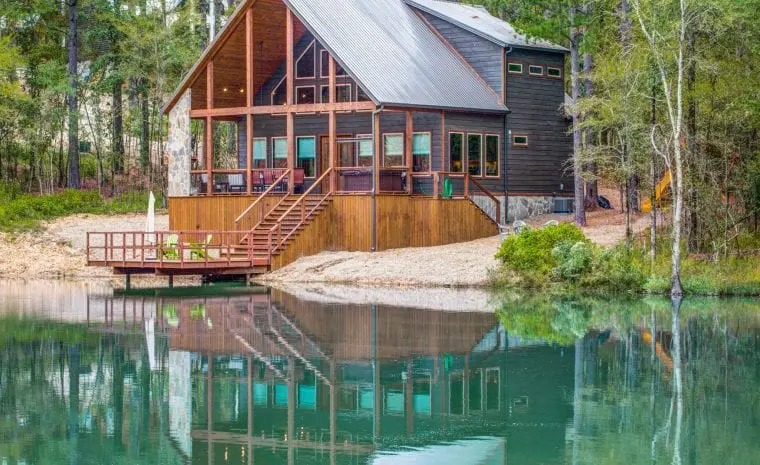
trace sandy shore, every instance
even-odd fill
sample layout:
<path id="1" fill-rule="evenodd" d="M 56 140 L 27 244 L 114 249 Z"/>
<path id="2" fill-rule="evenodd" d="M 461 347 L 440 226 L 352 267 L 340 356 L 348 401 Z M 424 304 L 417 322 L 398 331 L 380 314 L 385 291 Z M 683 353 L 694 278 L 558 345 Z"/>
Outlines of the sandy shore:
<path id="1" fill-rule="evenodd" d="M 264 284 L 311 283 L 344 283 L 368 286 L 419 287 L 479 287 L 488 284 L 490 270 L 497 268 L 498 263 L 494 257 L 502 238 L 498 236 L 470 242 L 437 247 L 400 249 L 375 253 L 357 252 L 326 252 L 299 260 L 284 269 L 261 277 L 259 281 Z M 86 232 L 130 230 L 143 230 L 145 226 L 145 215 L 96 216 L 92 215 L 77 215 L 47 223 L 39 232 L 0 235 L 0 278 L 46 279 L 55 278 L 83 279 L 108 278 L 117 285 L 123 284 L 123 278 L 113 276 L 108 268 L 86 267 Z M 601 245 L 612 246 L 625 238 L 625 216 L 617 212 L 599 211 L 588 213 L 588 226 L 583 230 L 589 238 Z M 540 225 L 552 219 L 564 222 L 572 221 L 571 215 L 548 215 L 529 220 L 531 225 Z M 132 284 L 139 287 L 149 285 L 166 285 L 166 278 L 136 277 Z M 650 219 L 646 215 L 635 218 L 633 225 L 634 232 L 639 232 L 648 226 Z M 168 215 L 156 215 L 156 230 L 168 229 Z M 183 279 L 177 284 L 196 283 L 197 279 Z M 474 307 L 482 307 L 482 302 Z"/>

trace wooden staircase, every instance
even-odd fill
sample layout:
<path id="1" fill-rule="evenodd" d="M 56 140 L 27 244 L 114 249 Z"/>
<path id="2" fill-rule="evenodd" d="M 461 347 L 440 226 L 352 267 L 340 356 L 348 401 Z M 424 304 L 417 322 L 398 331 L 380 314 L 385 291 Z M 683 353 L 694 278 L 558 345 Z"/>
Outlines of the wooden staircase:
<path id="1" fill-rule="evenodd" d="M 252 262 L 259 262 L 264 261 L 271 266 L 272 258 L 280 255 L 316 217 L 330 205 L 332 192 L 324 194 L 312 194 L 331 173 L 333 169 L 328 169 L 304 194 L 284 196 L 276 205 L 267 212 L 261 210 L 259 222 L 245 234 L 241 231 L 242 237 L 237 244 L 230 245 L 226 253 L 234 260 L 248 260 Z M 288 171 L 279 179 L 239 216 L 236 223 L 238 223 L 271 193 L 273 187 L 279 184 L 288 173 Z"/>

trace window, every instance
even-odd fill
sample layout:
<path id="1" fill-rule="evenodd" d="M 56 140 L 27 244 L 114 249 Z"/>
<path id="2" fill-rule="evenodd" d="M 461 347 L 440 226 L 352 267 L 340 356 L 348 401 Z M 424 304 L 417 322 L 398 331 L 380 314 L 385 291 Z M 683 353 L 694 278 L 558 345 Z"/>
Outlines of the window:
<path id="1" fill-rule="evenodd" d="M 271 105 L 285 105 L 287 102 L 287 96 L 286 81 L 285 77 L 283 77 L 272 92 L 271 97 Z"/>
<path id="2" fill-rule="evenodd" d="M 323 49 L 321 52 L 321 78 L 329 78 L 329 52 Z M 344 69 L 336 62 L 336 76 L 339 77 L 347 75 Z"/>
<path id="3" fill-rule="evenodd" d="M 468 173 L 473 176 L 482 176 L 482 134 L 468 134 L 467 139 L 468 169 Z"/>
<path id="4" fill-rule="evenodd" d="M 315 104 L 315 86 L 300 86 L 296 88 L 296 104 Z"/>
<path id="5" fill-rule="evenodd" d="M 267 138 L 254 138 L 253 143 L 253 169 L 263 169 L 267 167 Z"/>
<path id="6" fill-rule="evenodd" d="M 514 135 L 513 138 L 513 146 L 520 147 L 527 147 L 529 143 L 529 140 L 527 135 Z"/>
<path id="7" fill-rule="evenodd" d="M 562 69 L 560 68 L 552 67 L 548 67 L 547 70 L 547 75 L 548 77 L 557 78 L 561 78 L 562 76 Z"/>
<path id="8" fill-rule="evenodd" d="M 412 151 L 413 157 L 413 171 L 418 172 L 430 172 L 431 146 L 431 133 L 415 133 L 413 136 L 413 147 Z"/>
<path id="9" fill-rule="evenodd" d="M 520 63 L 509 63 L 508 66 L 508 72 L 511 74 L 523 74 L 523 65 Z"/>
<path id="10" fill-rule="evenodd" d="M 404 165 L 404 138 L 402 134 L 384 134 L 384 150 L 383 167 L 400 167 Z"/>
<path id="11" fill-rule="evenodd" d="M 287 168 L 288 149 L 287 144 L 287 137 L 276 137 L 272 139 L 273 163 L 273 168 Z"/>
<path id="12" fill-rule="evenodd" d="M 314 79 L 316 76 L 315 69 L 316 71 L 315 58 L 315 41 L 312 41 L 306 49 L 297 60 L 295 65 L 296 71 L 296 79 Z"/>
<path id="13" fill-rule="evenodd" d="M 316 169 L 315 165 L 316 153 L 316 138 L 311 136 L 309 137 L 297 137 L 297 167 L 305 169 L 304 170 L 305 177 L 310 178 L 315 177 Z"/>
<path id="14" fill-rule="evenodd" d="M 530 65 L 529 68 L 529 74 L 532 76 L 543 76 L 544 72 L 544 70 L 543 66 L 534 65 Z"/>
<path id="15" fill-rule="evenodd" d="M 488 368 L 486 371 L 485 384 L 486 382 L 486 397 L 485 402 L 487 410 L 500 410 L 500 394 L 501 386 L 500 377 L 501 377 L 499 368 Z"/>
<path id="16" fill-rule="evenodd" d="M 358 165 L 364 167 L 368 167 L 373 165 L 373 140 L 371 135 L 357 135 L 357 139 L 363 139 L 358 142 Z"/>
<path id="17" fill-rule="evenodd" d="M 500 177 L 499 166 L 499 154 L 500 150 L 499 143 L 499 136 L 490 134 L 485 136 L 486 138 L 485 153 L 485 176 L 490 177 Z"/>
<path id="18" fill-rule="evenodd" d="M 336 84 L 336 103 L 350 102 L 352 97 L 351 84 Z M 329 103 L 329 85 L 323 85 L 321 88 L 321 103 Z"/>
<path id="19" fill-rule="evenodd" d="M 371 101 L 371 99 L 361 87 L 357 86 L 358 90 L 357 91 L 357 101 L 362 102 Z"/>
<path id="20" fill-rule="evenodd" d="M 450 159 L 450 171 L 459 173 L 463 172 L 464 133 L 450 133 L 449 137 Z"/>

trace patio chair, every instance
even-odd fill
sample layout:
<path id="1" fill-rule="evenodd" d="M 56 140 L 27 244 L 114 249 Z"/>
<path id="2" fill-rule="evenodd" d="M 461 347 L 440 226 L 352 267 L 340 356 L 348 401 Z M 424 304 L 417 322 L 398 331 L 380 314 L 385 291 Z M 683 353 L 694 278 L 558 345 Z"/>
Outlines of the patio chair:
<path id="1" fill-rule="evenodd" d="M 234 193 L 242 193 L 246 191 L 245 178 L 243 174 L 230 174 L 228 176 L 229 192 Z"/>
<path id="2" fill-rule="evenodd" d="M 265 190 L 264 173 L 260 171 L 251 173 L 252 179 L 251 178 L 252 186 L 252 192 L 262 192 Z"/>
<path id="3" fill-rule="evenodd" d="M 552 226 L 558 226 L 559 224 L 560 223 L 556 220 L 550 220 L 542 225 L 542 228 L 544 228 Z"/>
<path id="4" fill-rule="evenodd" d="M 263 172 L 262 189 L 265 190 L 271 186 L 272 186 L 275 179 L 274 176 L 275 172 L 270 170 L 268 170 Z"/>
<path id="5" fill-rule="evenodd" d="M 304 191 L 305 177 L 305 172 L 303 168 L 298 168 L 294 170 L 293 175 L 294 191 L 297 193 L 301 193 Z"/>
<path id="6" fill-rule="evenodd" d="M 177 234 L 172 234 L 167 236 L 164 244 L 159 245 L 159 252 L 163 258 L 170 260 L 178 260 L 179 258 L 178 246 L 179 238 Z"/>
<path id="7" fill-rule="evenodd" d="M 450 178 L 445 178 L 443 183 L 443 187 L 442 198 L 447 200 L 452 198 L 453 196 L 453 185 Z"/>
<path id="8" fill-rule="evenodd" d="M 516 234 L 519 234 L 521 231 L 530 229 L 530 227 L 523 221 L 518 221 L 520 220 L 513 222 L 513 229 Z"/>
<path id="9" fill-rule="evenodd" d="M 200 179 L 201 177 L 200 186 L 200 193 L 204 194 L 207 192 L 208 186 L 208 174 L 201 174 Z"/>
<path id="10" fill-rule="evenodd" d="M 198 259 L 204 260 L 208 258 L 207 249 L 211 243 L 213 239 L 213 235 L 208 233 L 205 243 L 189 243 L 190 252 L 190 256 L 191 260 Z"/>

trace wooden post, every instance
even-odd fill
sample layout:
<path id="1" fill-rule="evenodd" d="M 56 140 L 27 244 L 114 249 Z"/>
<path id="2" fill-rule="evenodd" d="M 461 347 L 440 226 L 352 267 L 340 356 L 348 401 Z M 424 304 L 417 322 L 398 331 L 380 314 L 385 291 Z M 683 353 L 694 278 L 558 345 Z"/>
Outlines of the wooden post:
<path id="1" fill-rule="evenodd" d="M 445 112 L 441 110 L 441 122 L 440 133 L 441 131 L 440 140 L 440 164 L 439 171 L 443 172 L 448 170 L 445 167 L 445 155 L 446 151 L 445 149 L 446 145 L 445 124 Z M 432 159 L 431 161 L 431 169 L 432 167 Z"/>
<path id="2" fill-rule="evenodd" d="M 375 178 L 376 193 L 380 192 L 380 168 L 382 165 L 381 156 L 382 158 L 382 135 L 380 132 L 380 113 L 375 113 L 373 122 L 375 138 L 374 155 L 374 164 L 373 175 Z"/>
<path id="3" fill-rule="evenodd" d="M 286 100 L 288 107 L 286 119 L 286 129 L 288 153 L 287 164 L 287 168 L 291 170 L 290 178 L 288 181 L 288 190 L 289 194 L 293 194 L 294 190 L 293 176 L 296 163 L 295 156 L 294 115 L 290 108 L 294 103 L 294 18 L 292 13 L 289 8 L 286 8 L 286 84 L 287 88 L 286 95 Z"/>
<path id="4" fill-rule="evenodd" d="M 253 56 L 253 15 L 252 8 L 249 7 L 246 11 L 246 106 L 252 107 L 254 103 L 254 79 Z M 246 193 L 250 196 L 252 192 L 253 176 L 253 117 L 250 113 L 246 115 L 246 137 L 247 141 L 246 148 Z"/>
<path id="5" fill-rule="evenodd" d="M 413 157 L 413 136 L 414 132 L 413 121 L 413 115 L 412 111 L 406 111 L 406 134 L 405 143 L 406 163 L 406 172 L 407 190 L 409 195 L 413 194 L 412 183 Z"/>
<path id="6" fill-rule="evenodd" d="M 336 133 L 337 129 L 336 114 L 335 109 L 329 111 L 329 155 L 330 167 L 335 168 L 337 165 L 337 156 Z M 336 63 L 331 53 L 329 56 L 329 103 L 332 105 L 336 103 Z M 337 187 L 337 174 L 334 169 L 330 176 L 330 190 L 334 192 Z"/>
<path id="7" fill-rule="evenodd" d="M 209 115 L 206 119 L 205 137 L 206 153 L 207 189 L 207 194 L 212 194 L 214 185 L 213 172 L 214 149 L 213 146 L 213 119 Z M 207 65 L 206 72 L 207 76 L 206 97 L 207 110 L 214 109 L 214 67 L 212 58 Z"/>

